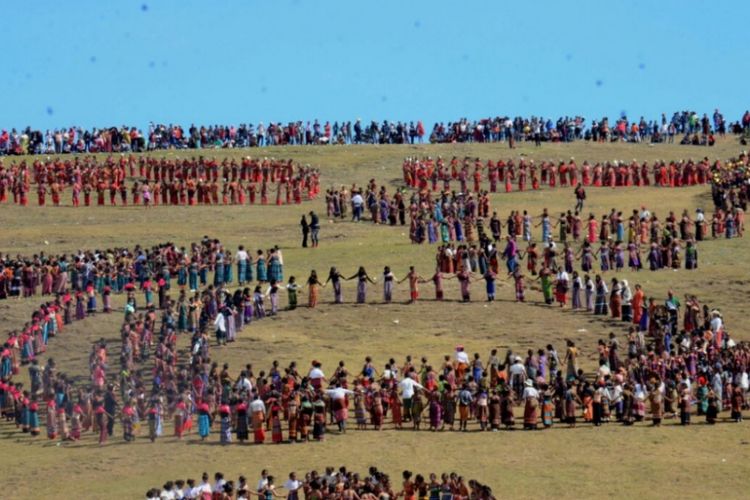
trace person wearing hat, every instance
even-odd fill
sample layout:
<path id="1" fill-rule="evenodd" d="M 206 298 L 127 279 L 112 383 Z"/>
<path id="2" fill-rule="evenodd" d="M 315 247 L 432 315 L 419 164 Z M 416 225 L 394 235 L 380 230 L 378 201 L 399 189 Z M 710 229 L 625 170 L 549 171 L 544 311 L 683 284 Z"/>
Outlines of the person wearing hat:
<path id="1" fill-rule="evenodd" d="M 510 383 L 511 387 L 515 393 L 516 398 L 520 399 L 523 393 L 525 381 L 527 380 L 527 374 L 526 369 L 520 356 L 514 356 L 513 362 L 509 368 Z"/>
<path id="2" fill-rule="evenodd" d="M 524 429 L 529 430 L 535 430 L 537 427 L 537 421 L 538 419 L 537 412 L 539 404 L 539 393 L 531 379 L 527 379 L 524 384 L 524 388 L 522 397 L 525 403 L 524 412 Z"/>

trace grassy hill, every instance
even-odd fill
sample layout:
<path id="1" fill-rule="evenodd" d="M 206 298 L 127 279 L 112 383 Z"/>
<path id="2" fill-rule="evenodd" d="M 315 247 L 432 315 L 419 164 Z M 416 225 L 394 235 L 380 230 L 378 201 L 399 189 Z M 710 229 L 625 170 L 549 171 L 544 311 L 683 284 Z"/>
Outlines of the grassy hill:
<path id="1" fill-rule="evenodd" d="M 693 426 L 686 429 L 668 422 L 659 429 L 642 424 L 630 429 L 613 424 L 596 429 L 585 426 L 570 430 L 559 425 L 546 432 L 463 433 L 394 431 L 353 431 L 341 436 L 329 433 L 325 442 L 302 445 L 220 446 L 216 435 L 203 444 L 193 435 L 182 441 L 167 436 L 152 444 L 144 439 L 125 445 L 118 434 L 110 444 L 100 448 L 90 434 L 79 443 L 58 445 L 41 437 L 33 439 L 5 423 L 0 424 L 0 464 L 9 481 L 3 497 L 138 498 L 148 488 L 178 477 L 196 477 L 219 470 L 234 478 L 242 472 L 252 480 L 266 467 L 281 479 L 289 472 L 343 465 L 361 471 L 373 464 L 397 477 L 406 467 L 423 473 L 453 471 L 489 484 L 498 496 L 568 498 L 602 496 L 663 498 L 721 496 L 740 499 L 746 492 L 750 453 L 750 428 L 746 425 Z M 382 305 L 380 284 L 369 288 L 367 306 L 354 305 L 355 283 L 344 283 L 344 306 L 333 306 L 331 289 L 322 290 L 323 303 L 315 311 L 304 308 L 247 326 L 235 344 L 211 351 L 215 361 L 228 363 L 234 375 L 246 362 L 266 371 L 275 359 L 283 365 L 295 359 L 304 369 L 313 357 L 322 361 L 325 372 L 330 374 L 340 359 L 355 373 L 369 354 L 379 369 L 393 356 L 400 364 L 407 354 L 424 355 L 435 364 L 459 342 L 486 359 L 490 349 L 522 351 L 552 343 L 562 349 L 564 338 L 573 338 L 583 350 L 583 368 L 592 368 L 597 358 L 596 341 L 612 331 L 621 336 L 626 324 L 542 305 L 540 291 L 527 290 L 528 304 L 515 304 L 511 282 L 500 283 L 495 304 L 486 304 L 481 284 L 473 285 L 474 303 L 460 304 L 457 283 L 446 281 L 446 302 L 421 301 L 418 305 L 406 305 L 408 287 L 398 286 L 394 305 Z M 299 206 L 137 207 L 0 207 L 1 251 L 28 254 L 171 241 L 186 245 L 206 235 L 219 238 L 232 251 L 241 244 L 253 250 L 278 244 L 284 251 L 285 276 L 295 275 L 301 282 L 313 268 L 323 277 L 332 265 L 351 275 L 362 264 L 375 277 L 388 264 L 400 279 L 412 264 L 425 275 L 434 268 L 435 247 L 410 244 L 407 228 L 322 220 L 320 248 L 300 249 L 299 216 L 312 209 L 325 215 L 323 198 Z M 522 155 L 539 160 L 574 158 L 578 161 L 681 159 L 690 157 L 727 159 L 741 150 L 736 141 L 727 139 L 713 148 L 619 144 L 524 145 L 512 151 L 498 144 L 402 146 L 297 147 L 200 152 L 218 157 L 250 155 L 289 158 L 321 168 L 321 186 L 363 184 L 372 178 L 393 190 L 400 185 L 402 159 L 406 156 L 516 158 Z M 699 271 L 624 272 L 616 275 L 643 286 L 647 294 L 662 299 L 670 288 L 681 296 L 688 292 L 721 309 L 734 337 L 750 341 L 745 319 L 750 277 L 744 264 L 750 256 L 745 239 L 702 242 Z M 713 207 L 706 187 L 666 189 L 652 188 L 589 188 L 586 210 L 599 216 L 613 208 L 626 211 L 645 205 L 660 214 Z M 48 349 L 64 373 L 84 378 L 90 343 L 102 337 L 118 345 L 122 301 L 116 297 L 117 312 L 74 323 Z M 547 207 L 553 215 L 574 205 L 571 189 L 494 195 L 491 206 L 502 216 L 515 209 L 537 214 Z M 21 326 L 40 299 L 0 301 L 0 319 L 7 330 Z M 154 154 L 182 157 L 199 153 L 179 151 Z M 423 295 L 432 298 L 432 288 L 425 286 Z"/>

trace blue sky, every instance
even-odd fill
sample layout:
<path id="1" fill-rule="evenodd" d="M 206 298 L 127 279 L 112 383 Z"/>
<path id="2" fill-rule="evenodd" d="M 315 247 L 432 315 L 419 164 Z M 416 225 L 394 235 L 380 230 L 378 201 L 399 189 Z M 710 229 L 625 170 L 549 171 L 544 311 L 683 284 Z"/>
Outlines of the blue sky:
<path id="1" fill-rule="evenodd" d="M 710 113 L 717 107 L 732 121 L 748 108 L 747 22 L 750 6 L 748 0 L 728 1 L 517 1 L 324 1 L 290 0 L 202 1 L 110 0 L 66 2 L 43 0 L 3 6 L 4 20 L 0 36 L 4 49 L 0 94 L 4 97 L 0 128 L 31 126 L 42 128 L 134 124 L 144 128 L 149 121 L 199 124 L 309 120 L 384 119 L 423 120 L 426 124 L 465 116 L 582 114 L 590 120 L 603 115 L 656 118 L 661 113 L 687 108 Z"/>

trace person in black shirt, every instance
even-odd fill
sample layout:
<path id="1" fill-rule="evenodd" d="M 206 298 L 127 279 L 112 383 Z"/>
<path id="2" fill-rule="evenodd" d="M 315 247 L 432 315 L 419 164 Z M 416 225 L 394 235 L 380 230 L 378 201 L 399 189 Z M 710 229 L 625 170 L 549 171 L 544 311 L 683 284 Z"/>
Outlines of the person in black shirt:
<path id="1" fill-rule="evenodd" d="M 106 391 L 104 398 L 104 408 L 107 413 L 107 434 L 111 437 L 113 433 L 114 424 L 118 406 L 115 393 L 114 392 L 114 386 L 111 384 L 109 384 Z"/>
<path id="2" fill-rule="evenodd" d="M 308 237 L 310 230 L 310 228 L 305 215 L 303 214 L 301 218 L 300 224 L 302 232 L 302 247 L 307 249 L 308 245 Z"/>
<path id="3" fill-rule="evenodd" d="M 318 246 L 318 236 L 320 228 L 319 218 L 314 211 L 309 211 L 310 218 L 309 227 L 312 245 L 313 249 Z"/>
<path id="4" fill-rule="evenodd" d="M 586 198 L 586 193 L 584 187 L 579 183 L 575 189 L 576 202 L 576 206 L 575 210 L 578 212 L 582 212 L 584 201 Z"/>

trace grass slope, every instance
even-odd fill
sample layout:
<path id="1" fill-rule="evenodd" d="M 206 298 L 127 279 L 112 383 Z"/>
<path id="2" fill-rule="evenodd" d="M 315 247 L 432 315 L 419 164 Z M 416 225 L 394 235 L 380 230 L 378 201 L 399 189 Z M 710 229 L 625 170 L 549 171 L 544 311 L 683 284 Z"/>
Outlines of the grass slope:
<path id="1" fill-rule="evenodd" d="M 346 436 L 329 435 L 323 444 L 219 447 L 217 435 L 201 445 L 193 435 L 181 443 L 168 436 L 152 444 L 143 439 L 125 446 L 118 437 L 101 449 L 90 435 L 80 443 L 59 445 L 40 438 L 33 440 L 4 423 L 0 425 L 0 465 L 10 480 L 2 497 L 137 498 L 150 486 L 161 485 L 164 480 L 220 470 L 235 478 L 241 472 L 253 479 L 264 466 L 281 478 L 291 470 L 303 471 L 344 464 L 358 471 L 375 464 L 395 477 L 405 468 L 425 472 L 454 471 L 490 484 L 500 496 L 617 497 L 745 497 L 750 455 L 750 428 L 746 425 L 695 426 L 684 429 L 669 423 L 659 429 L 610 426 L 569 430 L 558 426 L 547 432 L 458 433 L 350 431 Z M 380 285 L 370 287 L 368 306 L 355 306 L 353 283 L 344 283 L 345 306 L 331 306 L 332 290 L 322 290 L 323 304 L 316 310 L 301 309 L 247 327 L 236 344 L 212 351 L 215 361 L 228 362 L 235 373 L 245 362 L 266 370 L 274 358 L 284 364 L 297 359 L 303 367 L 315 356 L 329 373 L 343 359 L 356 373 L 366 355 L 371 355 L 379 368 L 392 356 L 401 362 L 406 354 L 423 355 L 435 364 L 459 342 L 486 358 L 490 348 L 521 350 L 574 338 L 583 349 L 585 367 L 591 368 L 596 360 L 595 341 L 613 331 L 621 335 L 625 325 L 541 305 L 538 291 L 528 291 L 529 304 L 514 304 L 511 282 L 499 286 L 497 303 L 486 305 L 479 282 L 473 288 L 474 303 L 460 305 L 457 283 L 447 281 L 445 304 L 426 300 L 417 305 L 380 305 Z M 171 240 L 184 245 L 207 234 L 221 239 L 231 250 L 241 243 L 252 249 L 278 244 L 284 249 L 285 273 L 303 279 L 313 267 L 323 276 L 332 264 L 347 274 L 363 264 L 375 276 L 388 264 L 400 278 L 413 263 L 425 275 L 434 267 L 434 248 L 409 244 L 408 229 L 323 221 L 320 249 L 299 249 L 298 217 L 311 209 L 325 213 L 322 199 L 299 206 L 117 208 L 0 207 L 1 250 L 29 254 L 43 250 L 54 252 Z M 740 150 L 733 140 L 711 148 L 617 144 L 525 145 L 513 151 L 499 145 L 374 146 L 279 148 L 244 151 L 216 151 L 216 157 L 245 155 L 287 157 L 322 168 L 322 186 L 361 184 L 372 178 L 395 189 L 400 183 L 402 158 L 415 155 L 505 159 L 523 154 L 538 160 L 575 157 L 577 161 L 701 158 L 706 155 L 724 160 Z M 750 277 L 743 265 L 750 255 L 744 239 L 708 241 L 700 246 L 701 260 L 698 272 L 620 273 L 633 285 L 640 282 L 648 294 L 661 298 L 670 287 L 680 294 L 695 293 L 705 302 L 720 306 L 735 337 L 748 340 L 744 311 Z M 614 207 L 626 211 L 644 204 L 662 216 L 669 210 L 712 208 L 706 188 L 662 189 L 590 189 L 585 211 L 600 215 Z M 63 372 L 83 378 L 87 376 L 86 362 L 91 343 L 103 336 L 116 346 L 122 303 L 116 298 L 117 313 L 76 323 L 51 345 L 50 352 Z M 573 207 L 571 190 L 493 195 L 491 207 L 503 216 L 515 208 L 538 214 L 546 206 L 553 213 Z M 6 330 L 22 325 L 38 299 L 32 299 L 0 302 L 0 317 Z M 396 292 L 396 300 L 405 302 L 408 290 L 404 284 Z M 432 288 L 424 287 L 423 296 L 432 297 Z M 167 153 L 183 157 L 193 152 Z"/>

